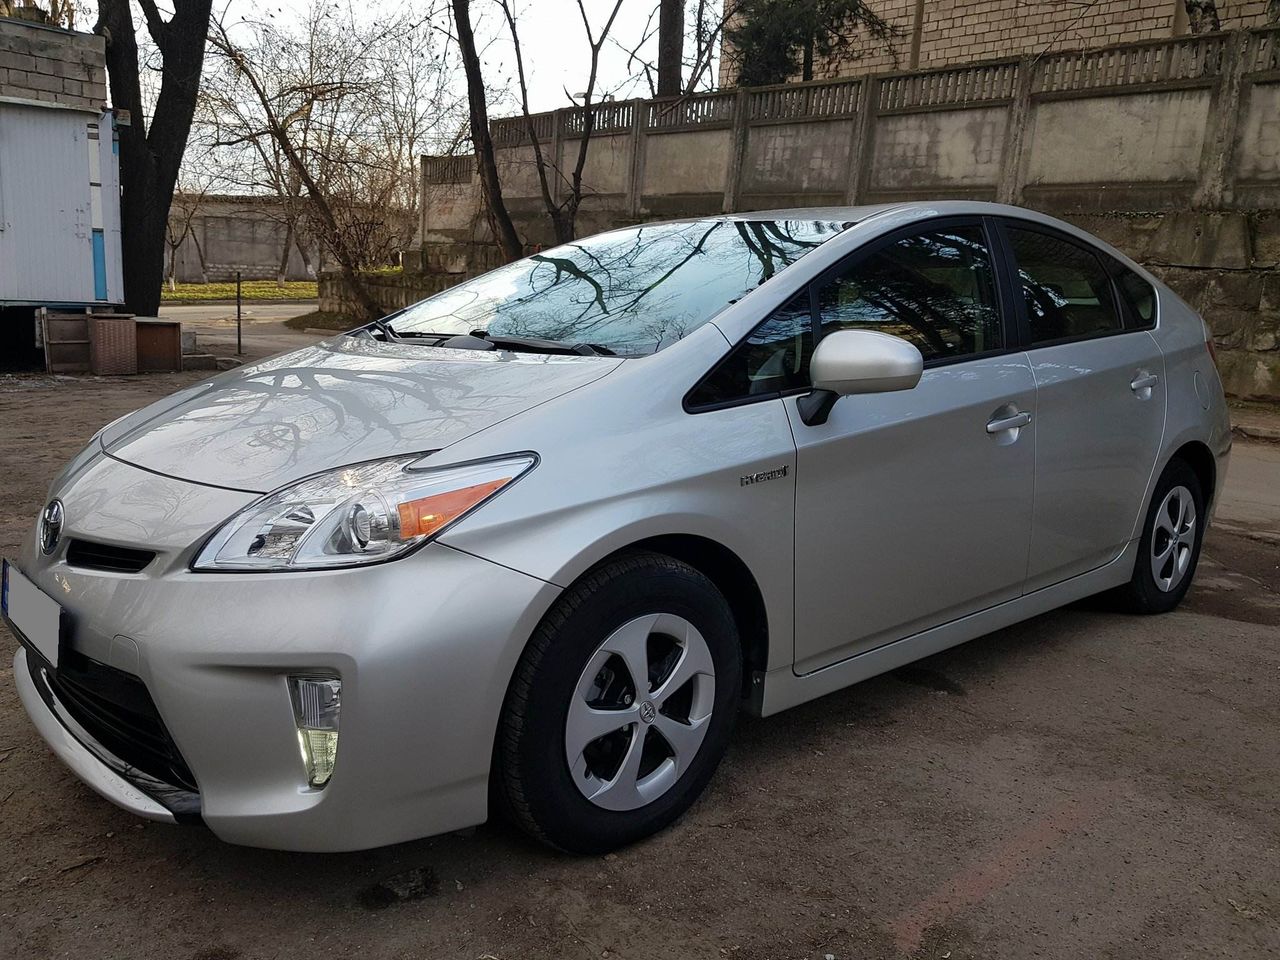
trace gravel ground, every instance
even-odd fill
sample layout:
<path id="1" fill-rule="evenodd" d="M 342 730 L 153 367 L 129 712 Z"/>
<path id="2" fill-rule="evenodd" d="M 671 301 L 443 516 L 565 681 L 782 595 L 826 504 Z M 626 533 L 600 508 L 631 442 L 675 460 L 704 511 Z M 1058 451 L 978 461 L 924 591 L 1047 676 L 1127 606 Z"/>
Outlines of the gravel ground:
<path id="1" fill-rule="evenodd" d="M 654 840 L 599 860 L 552 855 L 502 825 L 355 855 L 295 855 L 230 847 L 201 829 L 144 824 L 96 797 L 53 759 L 22 714 L 7 661 L 0 669 L 0 957 L 225 960 L 298 957 L 618 958 L 1093 958 L 1272 957 L 1280 955 L 1280 750 L 1280 509 L 1210 533 L 1198 582 L 1180 612 L 1160 618 L 1125 618 L 1090 602 L 1035 619 L 768 720 L 743 719 L 728 757 L 707 795 L 683 821 Z M 52 474 L 102 423 L 198 378 L 189 374 L 114 381 L 0 376 L 0 552 L 10 553 L 36 515 Z M 1236 445 L 1258 479 L 1280 491 L 1280 460 L 1271 448 Z"/>

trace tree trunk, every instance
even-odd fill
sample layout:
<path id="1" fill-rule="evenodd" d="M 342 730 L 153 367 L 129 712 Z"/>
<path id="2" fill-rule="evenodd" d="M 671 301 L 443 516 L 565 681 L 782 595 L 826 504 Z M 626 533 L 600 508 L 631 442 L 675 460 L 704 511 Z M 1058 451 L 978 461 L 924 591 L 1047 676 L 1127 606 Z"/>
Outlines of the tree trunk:
<path id="1" fill-rule="evenodd" d="M 1184 0 L 1184 4 L 1188 17 L 1189 29 L 1192 34 L 1199 34 L 1220 31 L 1222 27 L 1215 0 Z"/>
<path id="2" fill-rule="evenodd" d="M 656 93 L 658 97 L 679 96 L 682 89 L 684 26 L 684 0 L 661 0 L 659 11 L 658 55 Z"/>
<path id="3" fill-rule="evenodd" d="M 802 72 L 802 81 L 811 81 L 814 77 L 814 53 L 815 43 L 814 38 L 811 37 L 806 40 L 803 51 Z"/>
<path id="4" fill-rule="evenodd" d="M 107 36 L 106 57 L 111 98 L 116 110 L 129 110 L 131 124 L 119 128 L 122 270 L 126 308 L 141 316 L 157 315 L 164 276 L 164 254 L 168 215 L 195 108 L 202 68 L 212 0 L 174 0 L 175 13 L 168 22 L 161 21 L 154 7 L 144 9 L 149 28 L 163 59 L 162 79 L 149 132 L 146 127 L 139 81 L 138 50 L 129 0 L 100 0 L 96 32 Z"/>
<path id="5" fill-rule="evenodd" d="M 467 82 L 471 132 L 480 176 L 483 200 L 492 231 L 505 257 L 511 262 L 523 256 L 523 246 L 505 204 L 489 130 L 485 88 L 474 36 L 469 18 L 469 0 L 452 0 L 456 30 Z"/>
<path id="6" fill-rule="evenodd" d="M 294 238 L 294 226 L 291 221 L 286 224 L 286 233 L 283 245 L 277 277 L 277 284 L 278 288 L 283 289 L 287 278 L 288 263 Z"/>

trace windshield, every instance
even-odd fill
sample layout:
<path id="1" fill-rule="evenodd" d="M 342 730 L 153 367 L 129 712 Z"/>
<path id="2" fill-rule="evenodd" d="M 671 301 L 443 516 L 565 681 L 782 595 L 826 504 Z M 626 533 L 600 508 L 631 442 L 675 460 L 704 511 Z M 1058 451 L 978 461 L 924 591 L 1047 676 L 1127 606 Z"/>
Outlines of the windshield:
<path id="1" fill-rule="evenodd" d="M 583 345 L 622 356 L 650 355 L 689 334 L 720 311 L 844 229 L 846 223 L 808 220 L 704 220 L 646 225 L 585 238 L 523 259 L 451 288 L 387 319 L 393 335 L 464 334 L 482 331 L 491 338 L 516 337 Z"/>

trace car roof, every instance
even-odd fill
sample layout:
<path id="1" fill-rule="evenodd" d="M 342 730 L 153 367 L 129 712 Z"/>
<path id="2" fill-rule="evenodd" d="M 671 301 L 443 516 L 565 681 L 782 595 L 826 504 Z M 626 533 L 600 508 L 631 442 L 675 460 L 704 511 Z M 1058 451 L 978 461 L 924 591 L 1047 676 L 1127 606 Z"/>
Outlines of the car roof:
<path id="1" fill-rule="evenodd" d="M 746 211 L 701 217 L 691 219 L 707 220 L 722 219 L 734 221 L 811 220 L 853 222 L 864 220 L 876 214 L 913 205 L 906 203 L 882 203 L 878 204 L 847 206 L 820 206 Z M 929 204 L 918 204 L 923 208 Z"/>

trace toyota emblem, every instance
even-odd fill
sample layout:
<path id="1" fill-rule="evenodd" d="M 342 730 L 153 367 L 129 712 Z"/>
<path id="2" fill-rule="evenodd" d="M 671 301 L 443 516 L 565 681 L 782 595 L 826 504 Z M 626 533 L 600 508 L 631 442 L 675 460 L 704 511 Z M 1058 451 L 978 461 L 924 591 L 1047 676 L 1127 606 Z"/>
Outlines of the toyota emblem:
<path id="1" fill-rule="evenodd" d="M 46 555 L 51 555 L 56 548 L 60 539 L 64 517 L 64 510 L 61 501 L 57 499 L 52 499 L 41 513 L 38 529 L 38 535 L 41 551 Z"/>

